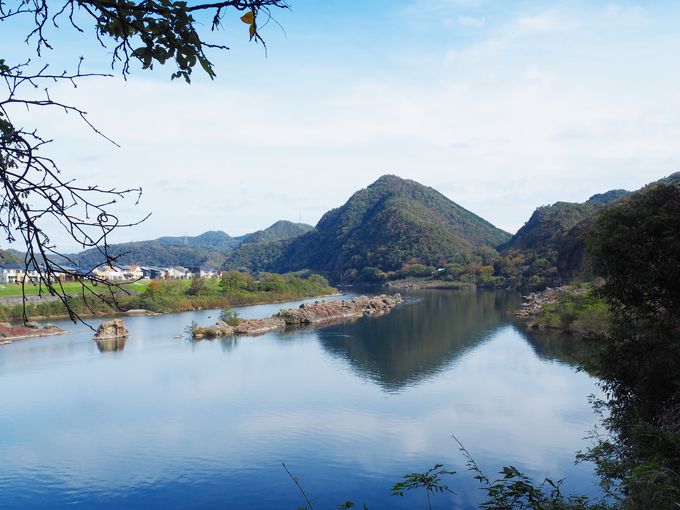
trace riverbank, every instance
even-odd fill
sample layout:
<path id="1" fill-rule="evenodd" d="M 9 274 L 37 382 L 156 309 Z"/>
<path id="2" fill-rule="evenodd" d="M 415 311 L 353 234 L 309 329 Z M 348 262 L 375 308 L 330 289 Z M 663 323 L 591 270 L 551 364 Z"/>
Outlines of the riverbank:
<path id="1" fill-rule="evenodd" d="M 260 304 L 269 304 L 318 297 L 337 295 L 339 291 L 329 285 L 325 279 L 317 275 L 312 275 L 306 278 L 284 275 L 265 274 L 258 281 L 249 275 L 233 275 L 229 272 L 224 280 L 198 280 L 150 281 L 144 291 L 132 294 L 120 291 L 107 295 L 107 289 L 100 289 L 106 301 L 93 296 L 69 296 L 68 301 L 70 309 L 83 319 L 110 316 L 172 313 L 211 309 L 219 309 Z M 69 318 L 68 310 L 60 300 L 25 304 L 25 312 L 29 320 L 45 320 Z M 11 307 L 0 306 L 0 321 L 24 322 L 24 307 L 20 303 Z"/>
<path id="2" fill-rule="evenodd" d="M 455 290 L 474 290 L 477 288 L 476 284 L 432 279 L 433 278 L 409 278 L 390 281 L 385 284 L 389 289 L 411 290 L 430 289 Z"/>
<path id="3" fill-rule="evenodd" d="M 268 318 L 260 319 L 239 319 L 235 317 L 226 321 L 219 321 L 213 326 L 205 327 L 193 324 L 191 329 L 192 339 L 214 338 L 219 337 L 245 335 L 253 336 L 284 329 L 310 325 L 326 324 L 355 319 L 366 316 L 377 316 L 386 314 L 403 301 L 399 293 L 392 296 L 383 294 L 378 296 L 371 297 L 361 296 L 350 300 L 328 301 L 319 301 L 309 304 L 302 304 L 297 308 L 283 310 Z"/>
<path id="4" fill-rule="evenodd" d="M 555 288 L 548 288 L 543 291 L 528 294 L 521 306 L 514 314 L 517 319 L 529 329 L 539 330 L 544 329 L 549 329 L 590 339 L 597 339 L 606 336 L 611 324 L 611 316 L 608 308 L 604 301 L 596 295 L 594 284 L 582 284 L 580 285 L 568 285 Z"/>

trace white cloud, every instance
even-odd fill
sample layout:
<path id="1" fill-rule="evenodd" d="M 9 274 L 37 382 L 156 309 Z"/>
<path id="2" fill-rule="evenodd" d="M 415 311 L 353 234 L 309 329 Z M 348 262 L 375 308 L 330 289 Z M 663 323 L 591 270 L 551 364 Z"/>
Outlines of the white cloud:
<path id="1" fill-rule="evenodd" d="M 457 19 L 460 24 L 464 26 L 475 27 L 484 27 L 486 23 L 485 17 L 478 17 L 459 15 Z"/>
<path id="2" fill-rule="evenodd" d="M 599 28 L 612 26 L 607 10 L 596 13 L 526 13 L 464 44 L 453 42 L 439 61 L 421 48 L 424 58 L 402 61 L 396 69 L 379 68 L 337 80 L 339 63 L 317 60 L 306 62 L 298 75 L 280 75 L 262 85 L 238 86 L 227 81 L 188 86 L 133 78 L 126 84 L 113 80 L 84 83 L 77 89 L 53 91 L 62 97 L 76 99 L 90 114 L 93 121 L 123 146 L 119 150 L 95 136 L 78 122 L 61 114 L 40 119 L 43 132 L 57 134 L 56 154 L 67 172 L 90 182 L 144 186 L 145 194 L 141 209 L 154 211 L 153 219 L 128 236 L 139 239 L 168 234 L 196 233 L 217 227 L 235 235 L 262 228 L 281 218 L 315 223 L 326 210 L 341 205 L 351 193 L 388 171 L 438 188 L 454 200 L 509 231 L 517 230 L 537 205 L 563 200 L 583 200 L 597 192 L 620 187 L 636 187 L 680 168 L 680 93 L 680 47 L 641 33 L 620 32 L 604 42 L 597 36 Z M 134 216 L 140 209 L 124 209 Z M 565 41 L 563 30 L 572 31 Z M 313 76 L 313 83 L 300 76 Z"/>

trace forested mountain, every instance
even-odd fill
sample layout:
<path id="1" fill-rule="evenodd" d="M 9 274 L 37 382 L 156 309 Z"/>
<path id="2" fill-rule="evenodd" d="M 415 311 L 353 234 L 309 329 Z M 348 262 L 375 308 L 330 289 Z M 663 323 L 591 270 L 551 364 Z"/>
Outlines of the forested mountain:
<path id="1" fill-rule="evenodd" d="M 140 265 L 155 266 L 220 267 L 224 264 L 226 255 L 243 243 L 250 244 L 261 242 L 283 240 L 303 234 L 313 228 L 308 225 L 286 221 L 278 221 L 266 229 L 238 237 L 233 237 L 222 231 L 209 231 L 197 236 L 166 236 L 154 240 L 115 244 L 110 246 L 110 252 L 114 255 L 124 254 L 117 261 L 122 264 L 136 263 Z M 70 256 L 80 267 L 92 267 L 102 262 L 101 254 L 96 250 L 88 250 Z"/>
<path id="2" fill-rule="evenodd" d="M 581 203 L 559 202 L 537 208 L 524 226 L 506 243 L 499 248 L 502 253 L 512 249 L 529 250 L 535 251 L 539 256 L 554 256 L 564 235 L 571 229 L 579 223 L 590 216 L 601 207 L 611 202 L 619 199 L 629 194 L 627 190 L 612 190 L 605 193 L 593 195 L 588 201 Z"/>
<path id="3" fill-rule="evenodd" d="M 339 276 L 340 271 L 350 272 L 370 268 L 386 271 L 399 270 L 405 264 L 411 262 L 437 266 L 445 263 L 458 254 L 470 254 L 482 248 L 491 249 L 511 237 L 479 217 L 456 204 L 434 189 L 391 175 L 385 175 L 368 187 L 355 193 L 344 205 L 325 214 L 313 230 L 288 242 L 271 243 L 259 249 L 242 247 L 231 256 L 239 256 L 238 264 L 281 272 L 309 269 Z"/>
<path id="4" fill-rule="evenodd" d="M 304 234 L 314 229 L 311 225 L 300 223 L 296 223 L 284 220 L 279 220 L 268 228 L 237 238 L 243 243 L 267 243 L 285 240 L 294 238 Z"/>
<path id="5" fill-rule="evenodd" d="M 222 267 L 225 269 L 233 269 L 251 271 L 272 271 L 276 264 L 275 263 L 282 257 L 285 250 L 292 241 L 292 238 L 283 240 L 268 242 L 242 243 L 239 247 L 232 251 L 225 257 L 225 261 Z"/>
<path id="6" fill-rule="evenodd" d="M 557 266 L 561 275 L 567 279 L 579 278 L 586 279 L 592 277 L 592 264 L 591 259 L 586 249 L 587 239 L 594 235 L 594 226 L 599 214 L 611 209 L 609 207 L 601 208 L 568 231 L 561 240 L 557 258 Z M 680 171 L 667 177 L 651 183 L 640 189 L 626 195 L 631 199 L 645 194 L 659 185 L 680 185 Z M 606 204 L 614 202 L 613 200 Z"/>
<path id="7" fill-rule="evenodd" d="M 158 243 L 169 246 L 186 246 L 212 248 L 218 251 L 227 251 L 236 247 L 240 242 L 239 240 L 222 231 L 208 231 L 197 236 L 184 236 L 162 237 L 156 240 Z M 142 241 L 145 242 L 154 242 L 152 241 Z"/>
<path id="8" fill-rule="evenodd" d="M 599 209 L 630 194 L 625 190 L 613 190 L 594 195 L 584 203 L 558 202 L 554 204 L 537 208 L 524 226 L 506 243 L 499 248 L 503 257 L 502 266 L 503 275 L 514 279 L 514 284 L 520 286 L 538 286 L 555 283 L 559 280 L 569 279 L 582 274 L 586 269 L 585 245 L 581 240 L 583 226 Z"/>
<path id="9" fill-rule="evenodd" d="M 240 243 L 226 233 L 219 231 L 209 231 L 198 236 L 174 237 L 164 237 L 154 240 L 115 244 L 110 246 L 110 252 L 114 255 L 121 255 L 117 262 L 124 264 L 132 263 L 151 266 L 168 266 L 203 267 L 207 266 L 218 267 L 223 263 L 225 254 Z M 102 262 L 101 254 L 94 248 L 71 256 L 78 266 L 86 268 L 93 267 Z"/>
<path id="10" fill-rule="evenodd" d="M 14 250 L 8 250 L 0 249 L 0 264 L 20 264 L 24 262 L 22 257 L 17 254 Z"/>

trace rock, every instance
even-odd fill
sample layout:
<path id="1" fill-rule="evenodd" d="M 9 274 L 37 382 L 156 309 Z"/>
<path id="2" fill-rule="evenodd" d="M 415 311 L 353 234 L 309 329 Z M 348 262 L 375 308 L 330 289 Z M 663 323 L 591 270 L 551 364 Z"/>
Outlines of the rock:
<path id="1" fill-rule="evenodd" d="M 218 321 L 215 325 L 206 327 L 196 326 L 192 327 L 192 338 L 197 339 L 236 335 L 261 335 L 272 331 L 284 329 L 288 326 L 296 326 L 332 322 L 359 318 L 365 316 L 378 316 L 388 312 L 403 301 L 399 293 L 392 296 L 384 295 L 371 297 L 363 296 L 350 300 L 334 301 L 317 301 L 300 305 L 298 308 L 283 310 L 269 318 L 261 319 L 241 319 L 237 325 L 233 327 L 222 321 Z"/>
<path id="2" fill-rule="evenodd" d="M 128 315 L 149 315 L 151 314 L 148 310 L 144 309 L 131 309 L 124 312 Z"/>
<path id="3" fill-rule="evenodd" d="M 18 326 L 7 326 L 4 324 L 0 324 L 0 338 L 14 339 L 38 337 L 54 335 L 64 333 L 64 330 L 55 326 L 42 328 L 38 324 L 38 327 L 27 327 L 26 325 Z"/>
<path id="4" fill-rule="evenodd" d="M 102 322 L 98 328 L 94 337 L 94 340 L 102 340 L 126 337 L 130 334 L 125 325 L 122 319 L 115 319 L 103 322 Z"/>
<path id="5" fill-rule="evenodd" d="M 7 322 L 0 322 L 0 327 L 6 328 L 10 328 L 12 327 L 11 323 Z"/>
<path id="6" fill-rule="evenodd" d="M 259 335 L 285 328 L 286 322 L 280 318 L 276 317 L 272 317 L 264 319 L 242 319 L 234 329 L 234 333 L 241 335 Z"/>
<path id="7" fill-rule="evenodd" d="M 392 296 L 383 294 L 375 297 L 360 296 L 349 300 L 316 302 L 312 304 L 307 304 L 296 309 L 283 310 L 274 316 L 283 320 L 288 325 L 302 325 L 349 319 L 373 315 L 381 315 L 388 312 L 398 304 L 403 302 L 399 293 Z"/>
<path id="8" fill-rule="evenodd" d="M 30 321 L 25 323 L 25 327 L 33 329 L 41 329 L 41 325 L 37 322 L 34 321 Z"/>

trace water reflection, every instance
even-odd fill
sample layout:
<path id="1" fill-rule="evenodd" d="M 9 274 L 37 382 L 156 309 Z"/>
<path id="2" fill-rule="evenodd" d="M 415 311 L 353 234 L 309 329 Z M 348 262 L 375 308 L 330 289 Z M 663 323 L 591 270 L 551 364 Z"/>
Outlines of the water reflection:
<path id="1" fill-rule="evenodd" d="M 464 460 L 450 434 L 456 432 L 487 474 L 510 462 L 534 477 L 565 477 L 576 492 L 588 492 L 595 479 L 588 465 L 573 466 L 573 454 L 594 421 L 586 396 L 596 391 L 595 381 L 567 364 L 553 362 L 560 345 L 530 342 L 509 323 L 518 295 L 435 291 L 407 296 L 409 303 L 384 316 L 313 330 L 196 342 L 176 338 L 188 322 L 214 323 L 215 310 L 172 315 L 125 318 L 131 334 L 121 355 L 101 354 L 92 342 L 92 331 L 82 326 L 62 336 L 18 342 L 0 349 L 0 397 L 0 505 L 3 510 L 94 508 L 106 510 L 161 508 L 299 508 L 299 495 L 280 465 L 285 461 L 323 508 L 333 508 L 348 498 L 366 502 L 370 508 L 410 509 L 422 506 L 421 493 L 393 499 L 388 490 L 402 475 L 441 462 L 461 473 L 455 480 L 458 505 L 439 497 L 433 508 L 477 508 L 480 496 L 477 483 L 465 474 Z M 263 317 L 295 304 L 276 304 L 245 310 L 252 317 Z"/>
<path id="2" fill-rule="evenodd" d="M 120 338 L 105 339 L 101 339 L 93 340 L 96 344 L 99 351 L 103 353 L 108 352 L 112 352 L 123 351 L 125 347 L 126 343 L 126 337 L 118 337 Z"/>
<path id="3" fill-rule="evenodd" d="M 385 317 L 364 319 L 355 322 L 334 325 L 320 331 L 319 336 L 322 347 L 333 355 L 347 360 L 359 374 L 376 382 L 386 390 L 395 391 L 438 372 L 466 351 L 486 338 L 500 326 L 507 323 L 511 314 L 521 299 L 519 295 L 503 292 L 474 292 L 425 291 L 410 294 L 406 304 L 399 307 Z"/>
<path id="4" fill-rule="evenodd" d="M 588 367 L 591 361 L 599 352 L 601 343 L 596 340 L 588 340 L 572 335 L 555 330 L 528 330 L 523 328 L 523 335 L 536 354 L 543 359 L 556 361 L 570 365 L 574 367 Z"/>

